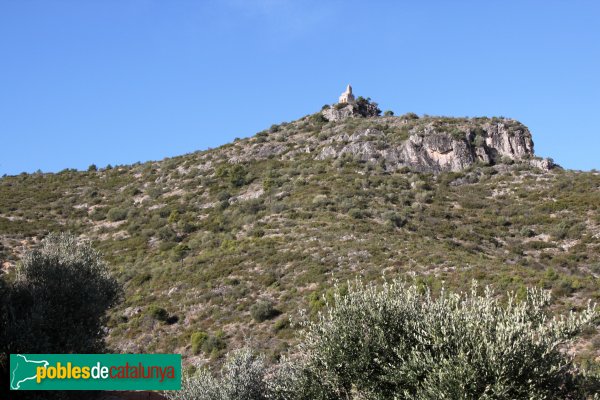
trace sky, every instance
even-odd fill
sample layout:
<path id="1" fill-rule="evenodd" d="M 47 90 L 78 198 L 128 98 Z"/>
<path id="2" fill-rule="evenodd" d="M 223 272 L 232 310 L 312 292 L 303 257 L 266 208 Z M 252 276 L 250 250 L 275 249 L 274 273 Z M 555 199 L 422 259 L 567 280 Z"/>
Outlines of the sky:
<path id="1" fill-rule="evenodd" d="M 290 121 L 319 110 L 323 104 L 334 103 L 347 84 L 352 83 L 355 94 L 373 98 L 383 110 L 445 116 L 504 116 L 519 120 L 532 130 L 536 154 L 552 158 L 565 168 L 583 170 L 600 168 L 600 1 L 569 0 L 411 1 L 355 0 L 0 0 L 0 175 L 34 171 L 57 172 L 66 168 L 86 169 L 92 163 L 99 167 L 161 159 L 226 144 L 237 137 L 248 137 L 276 123 Z"/>

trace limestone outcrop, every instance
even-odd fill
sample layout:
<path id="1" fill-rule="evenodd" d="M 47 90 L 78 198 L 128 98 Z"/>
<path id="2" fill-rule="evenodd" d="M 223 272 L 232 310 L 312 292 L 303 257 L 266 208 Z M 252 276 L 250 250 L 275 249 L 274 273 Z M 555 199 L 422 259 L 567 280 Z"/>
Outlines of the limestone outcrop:
<path id="1" fill-rule="evenodd" d="M 350 135 L 344 133 L 331 137 L 325 145 L 320 148 L 315 158 L 321 160 L 330 158 L 351 157 L 362 161 L 379 162 L 388 169 L 398 169 L 406 166 L 412 170 L 424 172 L 461 171 L 476 163 L 493 164 L 503 162 L 522 161 L 542 169 L 550 169 L 554 164 L 549 160 L 534 159 L 533 143 L 530 132 L 524 125 L 512 120 L 500 122 L 474 123 L 456 127 L 450 132 L 430 126 L 412 130 L 408 139 L 395 146 L 385 146 L 386 133 L 380 130 L 369 128 Z"/>
<path id="2" fill-rule="evenodd" d="M 348 104 L 342 107 L 331 107 L 327 108 L 322 111 L 322 115 L 329 121 L 339 121 L 348 118 L 353 117 L 357 115 L 352 104 Z"/>
<path id="3" fill-rule="evenodd" d="M 389 172 L 404 168 L 419 172 L 462 171 L 474 165 L 496 165 L 522 163 L 544 170 L 549 170 L 555 166 L 552 160 L 536 157 L 531 133 L 525 125 L 513 119 L 499 117 L 459 118 L 424 116 L 420 118 L 412 113 L 399 116 L 379 116 L 380 111 L 376 103 L 360 98 L 353 103 L 325 107 L 322 111 L 293 122 L 275 126 L 259 134 L 249 142 L 223 151 L 229 163 L 241 163 L 259 159 L 277 158 L 283 160 L 302 158 L 317 160 L 334 160 L 342 158 L 355 161 L 375 163 Z"/>

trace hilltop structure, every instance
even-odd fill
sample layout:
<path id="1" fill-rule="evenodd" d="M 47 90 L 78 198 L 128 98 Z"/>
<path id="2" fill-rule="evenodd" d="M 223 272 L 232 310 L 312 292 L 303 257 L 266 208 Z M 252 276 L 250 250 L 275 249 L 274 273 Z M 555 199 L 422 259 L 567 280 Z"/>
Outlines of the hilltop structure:
<path id="1" fill-rule="evenodd" d="M 352 85 L 348 84 L 345 92 L 342 93 L 339 98 L 339 103 L 342 104 L 352 104 L 355 102 L 355 98 L 352 92 Z"/>

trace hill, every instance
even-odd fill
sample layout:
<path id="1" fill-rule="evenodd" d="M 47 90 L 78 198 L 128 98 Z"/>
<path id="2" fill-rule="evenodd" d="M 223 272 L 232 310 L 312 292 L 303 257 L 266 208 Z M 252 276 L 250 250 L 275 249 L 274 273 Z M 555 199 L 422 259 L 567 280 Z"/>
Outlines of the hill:
<path id="1" fill-rule="evenodd" d="M 523 124 L 507 118 L 455 118 L 407 115 L 379 117 L 345 105 L 331 107 L 289 123 L 278 124 L 253 136 L 213 149 L 158 161 L 82 171 L 67 170 L 54 174 L 24 174 L 0 178 L 0 253 L 4 272 L 10 274 L 25 249 L 34 245 L 50 231 L 70 231 L 92 241 L 104 254 L 126 291 L 123 303 L 112 312 L 109 328 L 109 344 L 119 351 L 138 352 L 170 351 L 184 354 L 187 363 L 218 358 L 226 351 L 247 342 L 276 358 L 294 341 L 294 330 L 287 318 L 296 318 L 301 308 L 313 314 L 321 308 L 333 282 L 361 276 L 367 281 L 400 275 L 434 287 L 466 288 L 472 279 L 524 295 L 526 285 L 538 285 L 552 290 L 559 310 L 575 309 L 600 298 L 600 173 L 564 170 L 534 156 L 532 136 Z M 600 358 L 600 335 L 590 330 L 575 350 L 580 358 Z"/>

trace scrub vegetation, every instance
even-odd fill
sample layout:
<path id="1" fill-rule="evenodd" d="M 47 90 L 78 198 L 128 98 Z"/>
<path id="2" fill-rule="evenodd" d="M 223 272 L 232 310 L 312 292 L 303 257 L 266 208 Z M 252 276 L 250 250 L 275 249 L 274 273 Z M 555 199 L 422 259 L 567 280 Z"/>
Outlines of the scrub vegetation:
<path id="1" fill-rule="evenodd" d="M 404 168 L 392 169 L 380 160 L 363 160 L 351 154 L 319 161 L 310 150 L 343 131 L 349 134 L 369 128 L 382 133 L 362 138 L 379 150 L 403 142 L 416 130 L 425 126 L 443 132 L 455 132 L 459 141 L 464 124 L 513 123 L 502 118 L 473 118 L 419 117 L 411 113 L 403 115 L 327 121 L 319 114 L 276 125 L 250 138 L 240 139 L 221 147 L 154 162 L 101 168 L 92 165 L 87 171 L 64 170 L 58 173 L 24 174 L 0 178 L 0 258 L 7 282 L 15 280 L 22 257 L 52 231 L 67 231 L 90 242 L 104 255 L 112 275 L 123 288 L 123 300 L 109 311 L 106 342 L 116 352 L 173 352 L 183 354 L 185 367 L 192 371 L 206 364 L 220 371 L 228 353 L 246 345 L 264 356 L 263 363 L 277 365 L 282 358 L 292 357 L 302 339 L 297 325 L 289 322 L 301 319 L 300 310 L 316 321 L 335 296 L 334 283 L 360 280 L 375 284 L 400 277 L 411 285 L 439 294 L 442 286 L 451 292 L 469 291 L 472 280 L 494 287 L 498 293 L 514 292 L 514 304 L 528 302 L 528 286 L 550 291 L 553 302 L 544 309 L 554 315 L 585 311 L 589 301 L 600 301 L 600 175 L 597 171 L 540 170 L 523 161 L 497 160 L 492 165 L 476 164 L 459 172 L 424 173 Z M 568 349 L 582 368 L 597 368 L 600 355 L 600 337 L 596 321 L 582 329 L 580 339 Z M 390 382 L 399 382 L 399 376 L 385 375 Z"/>

